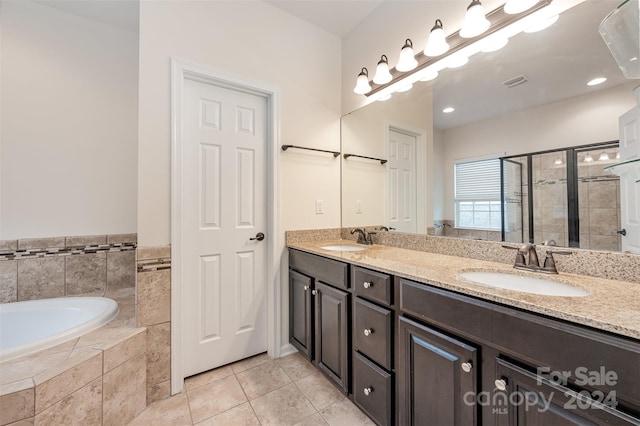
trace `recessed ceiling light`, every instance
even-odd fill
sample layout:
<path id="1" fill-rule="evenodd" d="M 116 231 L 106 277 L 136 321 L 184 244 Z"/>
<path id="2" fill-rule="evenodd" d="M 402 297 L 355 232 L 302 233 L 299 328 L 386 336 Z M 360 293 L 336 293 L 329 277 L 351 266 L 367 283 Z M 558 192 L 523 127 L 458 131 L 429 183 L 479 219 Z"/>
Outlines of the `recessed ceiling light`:
<path id="1" fill-rule="evenodd" d="M 606 81 L 607 79 L 603 77 L 599 77 L 589 81 L 587 84 L 588 86 L 592 86 L 600 84 Z"/>
<path id="2" fill-rule="evenodd" d="M 447 107 L 443 109 L 443 113 L 450 113 L 456 110 L 452 107 Z"/>

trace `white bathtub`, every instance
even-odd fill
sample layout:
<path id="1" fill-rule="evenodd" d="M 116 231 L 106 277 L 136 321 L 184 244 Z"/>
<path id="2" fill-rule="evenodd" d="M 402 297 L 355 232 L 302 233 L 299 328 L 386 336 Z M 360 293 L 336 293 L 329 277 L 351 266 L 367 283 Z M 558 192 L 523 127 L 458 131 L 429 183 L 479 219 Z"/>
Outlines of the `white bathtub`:
<path id="1" fill-rule="evenodd" d="M 117 302 L 108 298 L 98 297 L 65 297 L 12 303 L 0 304 L 0 363 L 24 355 L 41 350 L 80 336 L 98 328 L 115 318 L 119 311 Z"/>

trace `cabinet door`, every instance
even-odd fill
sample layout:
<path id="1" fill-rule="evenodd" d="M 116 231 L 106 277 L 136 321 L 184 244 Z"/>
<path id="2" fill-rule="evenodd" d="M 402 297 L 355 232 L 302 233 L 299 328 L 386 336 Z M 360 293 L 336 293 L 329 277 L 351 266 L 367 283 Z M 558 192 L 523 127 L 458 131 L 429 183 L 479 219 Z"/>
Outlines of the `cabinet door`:
<path id="1" fill-rule="evenodd" d="M 336 385 L 346 393 L 348 389 L 349 365 L 348 355 L 350 350 L 349 346 L 348 317 L 349 310 L 348 293 L 329 286 L 321 282 L 317 282 L 315 288 L 315 361 L 317 366 L 334 381 Z"/>
<path id="2" fill-rule="evenodd" d="M 399 320 L 398 388 L 399 425 L 452 425 L 467 426 L 476 424 L 477 406 L 475 397 L 477 388 L 477 352 L 476 348 L 402 316 Z"/>
<path id="3" fill-rule="evenodd" d="M 298 349 L 307 359 L 311 360 L 313 353 L 312 349 L 313 341 L 313 309 L 311 301 L 311 296 L 313 280 L 311 278 L 290 269 L 289 280 L 289 319 L 290 343 Z"/>
<path id="4" fill-rule="evenodd" d="M 564 386 L 558 376 L 554 381 L 542 376 L 502 359 L 497 359 L 497 370 L 496 385 L 501 386 L 492 392 L 493 397 L 489 400 L 498 425 L 520 425 L 524 426 L 551 425 L 557 426 L 570 425 L 640 425 L 640 419 L 621 412 L 615 408 L 616 402 L 615 391 L 607 395 L 598 390 L 592 394 L 586 390 L 578 391 Z"/>

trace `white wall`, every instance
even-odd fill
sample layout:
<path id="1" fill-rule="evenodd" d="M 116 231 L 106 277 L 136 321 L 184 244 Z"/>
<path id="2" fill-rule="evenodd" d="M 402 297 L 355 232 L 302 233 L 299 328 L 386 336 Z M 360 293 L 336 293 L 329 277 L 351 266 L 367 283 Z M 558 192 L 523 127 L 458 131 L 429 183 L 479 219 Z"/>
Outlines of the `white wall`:
<path id="1" fill-rule="evenodd" d="M 138 34 L 102 24 L 46 6 L 26 1 L 3 1 L 0 17 L 2 27 L 1 68 L 0 196 L 0 239 L 136 232 L 136 203 L 138 43 Z"/>
<path id="2" fill-rule="evenodd" d="M 183 1 L 160 2 L 142 1 L 140 13 L 140 71 L 138 232 L 140 245 L 147 246 L 167 245 L 170 241 L 170 58 L 174 57 L 279 87 L 281 103 L 280 144 L 293 144 L 338 151 L 340 147 L 340 58 L 341 46 L 339 38 L 260 1 Z M 292 150 L 280 153 L 281 191 L 281 230 L 338 227 L 340 223 L 340 161 L 329 155 Z M 315 199 L 323 199 L 325 214 L 315 215 Z"/>
<path id="3" fill-rule="evenodd" d="M 438 149 L 442 152 L 443 176 L 441 181 L 444 204 L 442 208 L 443 216 L 434 218 L 453 220 L 453 165 L 456 160 L 478 157 L 490 154 L 499 154 L 512 155 L 601 142 L 619 139 L 618 132 L 618 117 L 636 105 L 632 90 L 637 83 L 632 82 L 607 89 L 597 90 L 591 93 L 496 118 L 451 129 L 445 130 Z"/>

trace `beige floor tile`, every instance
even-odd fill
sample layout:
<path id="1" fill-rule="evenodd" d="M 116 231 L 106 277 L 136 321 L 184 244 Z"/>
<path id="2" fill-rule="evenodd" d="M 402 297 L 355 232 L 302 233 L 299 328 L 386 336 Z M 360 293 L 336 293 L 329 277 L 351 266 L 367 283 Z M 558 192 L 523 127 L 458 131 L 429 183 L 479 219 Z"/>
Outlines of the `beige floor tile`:
<path id="1" fill-rule="evenodd" d="M 238 381 L 249 399 L 249 401 L 281 387 L 292 382 L 288 375 L 281 369 L 276 361 L 269 361 L 251 369 L 243 371 L 237 374 Z"/>
<path id="2" fill-rule="evenodd" d="M 247 402 L 196 424 L 199 426 L 251 426 L 255 425 L 259 426 L 260 424 L 250 404 Z"/>
<path id="3" fill-rule="evenodd" d="M 267 353 L 263 353 L 240 361 L 235 363 L 231 364 L 231 367 L 234 373 L 237 374 L 243 371 L 253 368 L 257 366 L 265 363 L 271 360 Z"/>
<path id="4" fill-rule="evenodd" d="M 190 377 L 185 380 L 185 387 L 187 391 L 189 391 L 201 386 L 214 382 L 227 377 L 233 375 L 233 370 L 232 372 L 231 366 L 225 366 L 204 372 Z"/>
<path id="5" fill-rule="evenodd" d="M 317 410 L 321 410 L 335 403 L 342 399 L 346 398 L 344 394 L 337 389 L 325 376 L 318 372 L 317 372 L 296 382 L 296 384 L 306 397 L 310 400 Z"/>
<path id="6" fill-rule="evenodd" d="M 182 393 L 164 400 L 156 402 L 150 405 L 137 417 L 128 426 L 188 426 L 192 425 L 191 417 L 186 393 Z"/>
<path id="7" fill-rule="evenodd" d="M 304 397 L 296 386 L 292 383 L 251 401 L 251 404 L 259 420 L 262 425 L 294 425 L 315 413 L 316 411 L 310 401 Z"/>
<path id="8" fill-rule="evenodd" d="M 246 397 L 235 376 L 233 375 L 214 382 L 194 389 L 187 392 L 192 418 L 195 424 L 203 420 L 212 417 L 230 409 L 247 401 Z"/>
<path id="9" fill-rule="evenodd" d="M 317 413 L 313 415 L 296 424 L 295 426 L 328 426 L 328 424 L 319 413 Z"/>
<path id="10" fill-rule="evenodd" d="M 348 399 L 345 398 L 320 411 L 320 413 L 330 426 L 365 426 L 374 425 L 374 423 Z"/>
<path id="11" fill-rule="evenodd" d="M 276 360 L 280 366 L 294 382 L 296 381 L 317 372 L 317 369 L 299 353 L 295 353 L 278 359 Z"/>

